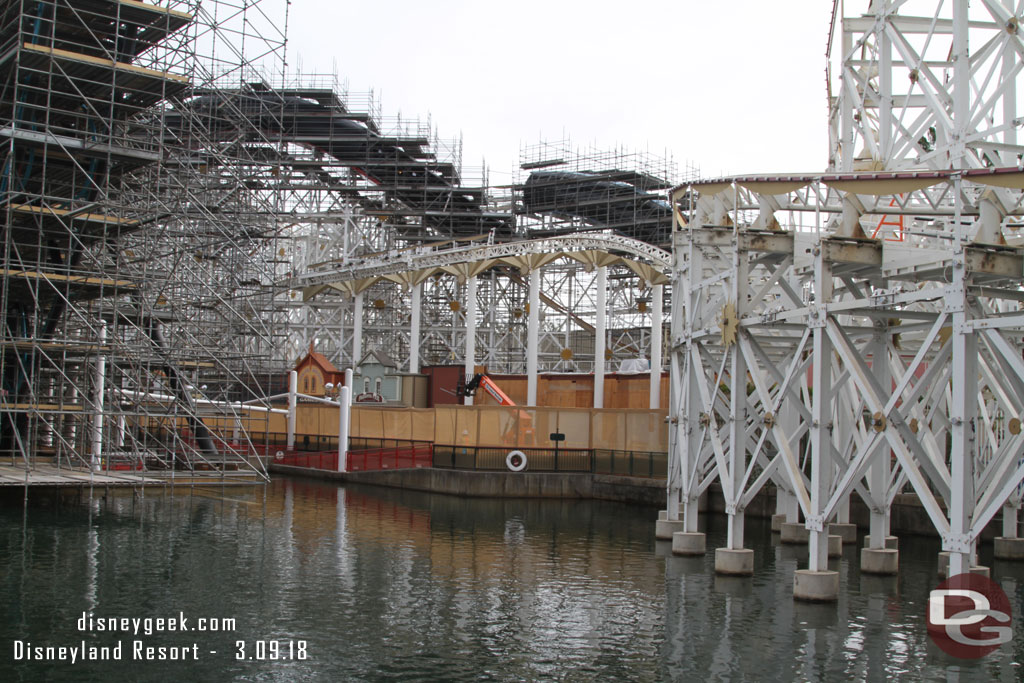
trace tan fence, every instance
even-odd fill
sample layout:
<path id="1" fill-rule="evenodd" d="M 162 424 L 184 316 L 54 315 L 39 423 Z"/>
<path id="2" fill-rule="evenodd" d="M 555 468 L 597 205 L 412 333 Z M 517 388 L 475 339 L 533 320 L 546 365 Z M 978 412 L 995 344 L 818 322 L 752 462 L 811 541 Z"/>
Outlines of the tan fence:
<path id="1" fill-rule="evenodd" d="M 440 406 L 430 409 L 420 409 L 352 406 L 350 439 L 364 441 L 395 441 L 428 442 L 461 447 L 552 448 L 551 433 L 565 434 L 560 448 L 648 452 L 667 451 L 667 426 L 664 413 L 659 411 L 573 408 L 482 406 Z M 296 434 L 337 438 L 339 417 L 337 406 L 301 403 L 297 406 Z M 285 415 L 263 413 L 240 418 L 241 426 L 255 442 L 261 440 L 264 434 L 278 436 L 286 431 Z M 236 424 L 232 418 L 204 418 L 207 425 L 218 435 L 229 436 Z"/>
<path id="2" fill-rule="evenodd" d="M 603 449 L 621 451 L 667 451 L 668 432 L 664 413 L 657 411 L 640 411 L 557 408 L 536 408 L 489 406 L 438 406 L 433 409 L 435 413 L 434 443 L 464 447 L 549 448 L 553 443 L 550 437 L 554 433 L 565 434 L 559 447 L 570 449 Z"/>
<path id="3" fill-rule="evenodd" d="M 354 439 L 412 441 L 435 442 L 435 409 L 381 408 L 358 407 L 353 406 L 351 414 L 350 437 Z M 335 424 L 337 421 L 337 410 L 335 410 Z M 338 433 L 336 423 L 333 432 Z"/>

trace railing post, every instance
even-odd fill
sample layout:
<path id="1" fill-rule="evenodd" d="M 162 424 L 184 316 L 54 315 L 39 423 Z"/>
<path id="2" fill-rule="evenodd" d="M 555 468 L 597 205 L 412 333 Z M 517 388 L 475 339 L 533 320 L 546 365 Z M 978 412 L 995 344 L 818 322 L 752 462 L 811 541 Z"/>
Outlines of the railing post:
<path id="1" fill-rule="evenodd" d="M 98 346 L 99 350 L 93 367 L 94 375 L 93 389 L 94 393 L 94 406 L 95 411 L 92 417 L 91 452 L 91 468 L 97 472 L 101 471 L 102 453 L 106 363 L 103 347 L 106 343 L 107 333 L 107 323 L 101 323 L 98 336 Z"/>
<path id="2" fill-rule="evenodd" d="M 293 370 L 289 372 L 287 427 L 286 446 L 287 451 L 293 450 L 295 445 L 296 416 L 297 410 L 297 372 Z"/>
<path id="3" fill-rule="evenodd" d="M 347 451 L 348 447 L 350 394 L 351 390 L 350 386 L 343 386 L 338 398 L 339 412 L 338 464 L 337 465 L 337 472 L 347 472 L 346 465 Z"/>

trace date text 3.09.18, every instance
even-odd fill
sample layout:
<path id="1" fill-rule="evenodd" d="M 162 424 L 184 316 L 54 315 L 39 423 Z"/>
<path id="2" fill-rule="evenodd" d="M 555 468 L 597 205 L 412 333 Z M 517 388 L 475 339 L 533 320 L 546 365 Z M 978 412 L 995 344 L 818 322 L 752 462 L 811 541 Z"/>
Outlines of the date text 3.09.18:
<path id="1" fill-rule="evenodd" d="M 303 640 L 259 640 L 251 641 L 237 640 L 235 644 L 235 660 L 272 661 L 304 660 L 308 658 L 307 642 Z"/>

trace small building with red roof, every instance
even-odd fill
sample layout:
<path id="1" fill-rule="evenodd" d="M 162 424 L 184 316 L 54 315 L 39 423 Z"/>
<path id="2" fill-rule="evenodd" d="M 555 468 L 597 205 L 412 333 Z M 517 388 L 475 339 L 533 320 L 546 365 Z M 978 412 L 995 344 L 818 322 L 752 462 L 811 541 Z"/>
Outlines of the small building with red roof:
<path id="1" fill-rule="evenodd" d="M 322 354 L 315 351 L 311 342 L 306 356 L 301 359 L 295 367 L 298 377 L 298 393 L 314 396 L 325 396 L 325 385 L 329 383 L 335 386 L 343 385 L 345 373 L 339 370 Z"/>

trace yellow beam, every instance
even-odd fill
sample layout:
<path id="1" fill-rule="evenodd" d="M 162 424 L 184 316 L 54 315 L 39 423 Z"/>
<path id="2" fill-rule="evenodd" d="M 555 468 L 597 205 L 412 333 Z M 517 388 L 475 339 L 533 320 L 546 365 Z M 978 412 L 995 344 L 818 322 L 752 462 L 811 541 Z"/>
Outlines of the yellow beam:
<path id="1" fill-rule="evenodd" d="M 31 403 L 16 403 L 14 404 L 7 404 L 0 407 L 0 409 L 6 410 L 21 411 L 82 411 L 84 406 L 78 405 L 71 405 Z"/>
<path id="2" fill-rule="evenodd" d="M 131 64 L 119 62 L 112 60 L 50 47 L 35 45 L 23 42 L 23 49 L 38 53 L 45 54 L 78 62 L 113 68 L 158 78 L 180 82 L 185 84 L 189 83 L 189 78 L 177 74 L 149 69 Z"/>
<path id="3" fill-rule="evenodd" d="M 21 213 L 44 214 L 56 217 L 63 217 L 73 212 L 72 210 L 48 207 L 41 207 L 23 204 L 11 204 L 11 209 L 16 212 Z M 132 219 L 124 219 L 102 214 L 86 213 L 84 214 L 75 214 L 71 219 L 77 219 L 111 224 L 130 225 L 136 225 L 139 221 Z"/>
<path id="4" fill-rule="evenodd" d="M 13 278 L 40 279 L 55 282 L 66 282 L 72 284 L 126 288 L 136 288 L 136 284 L 128 280 L 116 280 L 105 278 L 80 275 L 67 275 L 34 271 L 10 269 L 0 269 L 0 276 Z"/>

